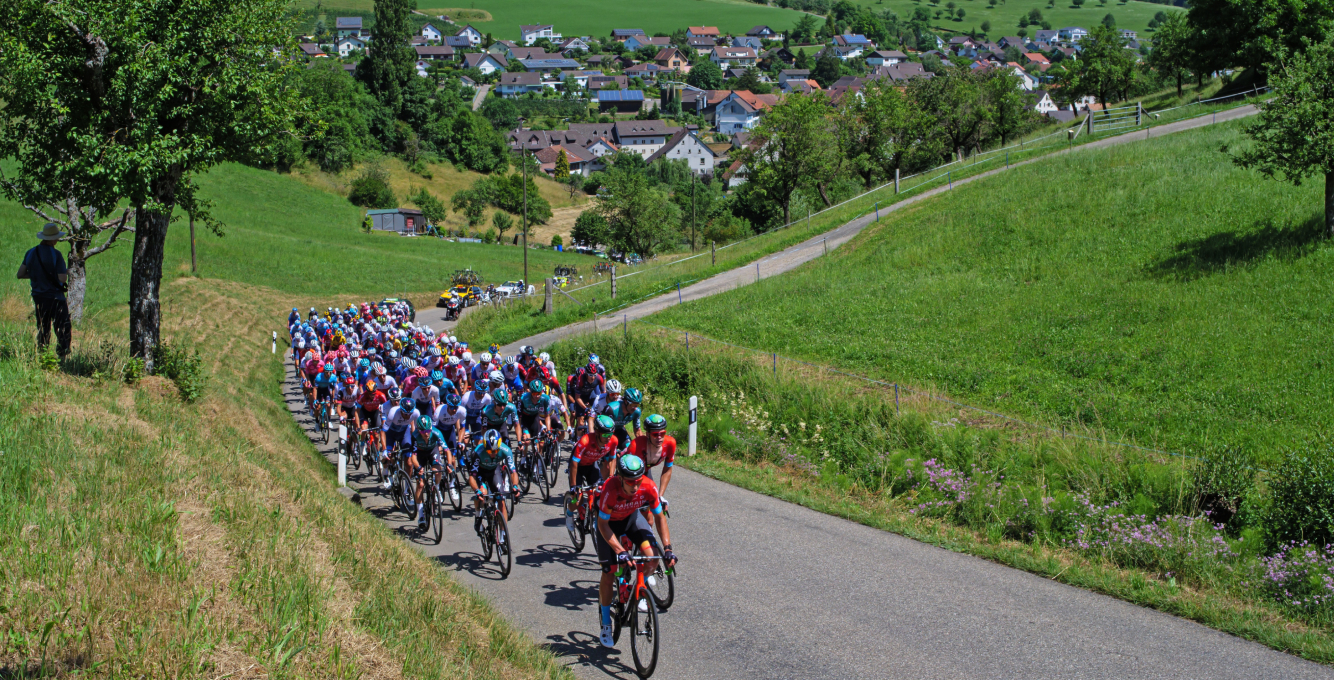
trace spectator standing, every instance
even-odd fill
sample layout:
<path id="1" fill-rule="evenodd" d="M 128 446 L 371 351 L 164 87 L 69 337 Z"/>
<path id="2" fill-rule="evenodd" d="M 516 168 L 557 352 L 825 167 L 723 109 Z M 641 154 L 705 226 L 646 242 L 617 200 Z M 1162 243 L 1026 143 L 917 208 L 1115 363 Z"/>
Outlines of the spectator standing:
<path id="1" fill-rule="evenodd" d="M 58 241 L 66 235 L 56 223 L 47 223 L 37 235 L 41 242 L 26 253 L 17 273 L 17 278 L 30 280 L 38 328 L 37 343 L 40 351 L 49 344 L 51 332 L 54 326 L 57 342 L 57 354 L 63 359 L 69 354 L 71 345 L 71 321 L 65 295 L 67 284 L 67 268 L 64 258 L 55 247 Z"/>

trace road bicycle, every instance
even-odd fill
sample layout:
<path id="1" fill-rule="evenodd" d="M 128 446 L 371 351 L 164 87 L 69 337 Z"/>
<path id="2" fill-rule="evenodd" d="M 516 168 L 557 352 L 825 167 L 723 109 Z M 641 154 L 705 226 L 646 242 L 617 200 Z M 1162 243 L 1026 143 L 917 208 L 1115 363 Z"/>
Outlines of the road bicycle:
<path id="1" fill-rule="evenodd" d="M 329 427 L 330 401 L 326 398 L 317 401 L 315 409 L 315 419 L 316 425 L 320 432 L 323 444 L 328 444 L 329 440 Z"/>
<path id="2" fill-rule="evenodd" d="M 613 640 L 618 642 L 622 631 L 628 629 L 631 633 L 630 641 L 632 655 L 638 676 L 642 678 L 649 678 L 656 668 L 660 643 L 658 611 L 653 595 L 646 583 L 646 574 L 653 573 L 653 565 L 661 562 L 662 557 L 634 554 L 629 559 L 629 565 L 621 564 L 614 576 L 612 609 L 613 629 Z M 622 542 L 628 542 L 627 537 L 622 537 Z"/>
<path id="3" fill-rule="evenodd" d="M 436 456 L 434 461 L 429 470 L 421 467 L 418 471 L 416 477 L 424 480 L 423 500 L 424 510 L 424 515 L 428 523 L 428 528 L 433 530 L 433 540 L 436 545 L 440 544 L 443 538 L 444 520 L 443 498 L 439 481 L 443 472 L 443 466 L 440 457 Z"/>
<path id="4" fill-rule="evenodd" d="M 512 500 L 514 492 L 489 492 L 484 494 L 477 494 L 482 500 L 481 514 L 482 518 L 482 529 L 480 537 L 482 547 L 483 561 L 489 560 L 494 554 L 501 571 L 502 578 L 506 578 L 512 569 L 513 550 L 505 512 L 498 511 L 497 507 L 504 507 L 506 498 Z"/>
<path id="5" fill-rule="evenodd" d="M 539 445 L 540 455 L 547 488 L 544 494 L 544 500 L 549 499 L 550 489 L 558 483 L 561 459 L 560 445 L 553 431 L 547 430 L 542 433 Z"/>
<path id="6" fill-rule="evenodd" d="M 359 469 L 362 461 L 366 453 L 367 444 L 366 429 L 359 429 L 346 439 L 345 443 L 347 463 L 348 469 L 354 471 Z M 348 424 L 346 416 L 340 416 L 340 424 Z"/>
<path id="7" fill-rule="evenodd" d="M 586 538 L 596 530 L 596 521 L 592 506 L 592 491 L 598 487 L 595 485 L 581 484 L 566 493 L 565 505 L 567 513 L 572 509 L 574 513 L 573 529 L 567 525 L 567 530 L 576 553 L 581 552 L 585 546 Z"/>

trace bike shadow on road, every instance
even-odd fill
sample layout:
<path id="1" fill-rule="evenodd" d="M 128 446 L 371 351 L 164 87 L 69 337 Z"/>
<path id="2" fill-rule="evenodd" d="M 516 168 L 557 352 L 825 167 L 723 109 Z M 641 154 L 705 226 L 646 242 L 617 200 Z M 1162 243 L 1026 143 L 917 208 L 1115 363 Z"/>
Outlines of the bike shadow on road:
<path id="1" fill-rule="evenodd" d="M 544 601 L 547 606 L 558 607 L 571 611 L 597 611 L 598 579 L 589 580 L 574 580 L 565 585 L 549 584 L 542 586 L 544 593 Z"/>
<path id="2" fill-rule="evenodd" d="M 451 554 L 444 554 L 434 557 L 435 561 L 445 567 L 458 571 L 468 571 L 478 578 L 493 581 L 501 581 L 507 577 L 501 573 L 499 566 L 495 561 L 494 557 L 490 559 L 484 559 L 482 554 L 468 551 L 459 551 Z"/>
<path id="3" fill-rule="evenodd" d="M 515 563 L 520 566 L 540 568 L 545 565 L 558 563 L 571 568 L 586 571 L 592 571 L 598 569 L 598 563 L 595 556 L 575 552 L 571 546 L 560 544 L 540 544 L 540 545 L 522 550 L 515 558 Z"/>
<path id="4" fill-rule="evenodd" d="M 571 631 L 565 635 L 549 635 L 543 646 L 562 659 L 568 660 L 568 666 L 581 665 L 595 667 L 614 678 L 638 678 L 635 670 L 618 659 L 620 653 L 618 649 L 602 647 L 596 634 L 583 631 Z"/>

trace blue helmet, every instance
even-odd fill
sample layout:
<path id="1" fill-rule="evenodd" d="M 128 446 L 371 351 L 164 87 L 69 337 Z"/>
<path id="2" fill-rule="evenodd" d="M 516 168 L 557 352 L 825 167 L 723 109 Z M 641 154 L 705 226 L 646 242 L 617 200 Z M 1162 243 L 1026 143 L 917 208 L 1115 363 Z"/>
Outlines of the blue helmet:
<path id="1" fill-rule="evenodd" d="M 410 397 L 404 397 L 400 402 L 400 406 L 403 410 L 408 411 L 415 410 L 415 401 Z"/>

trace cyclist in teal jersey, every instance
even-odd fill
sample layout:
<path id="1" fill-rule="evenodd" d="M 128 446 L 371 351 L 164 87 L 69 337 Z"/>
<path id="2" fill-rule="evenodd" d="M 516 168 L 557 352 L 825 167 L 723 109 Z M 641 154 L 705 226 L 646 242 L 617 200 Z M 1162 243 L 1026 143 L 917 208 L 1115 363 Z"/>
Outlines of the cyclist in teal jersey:
<path id="1" fill-rule="evenodd" d="M 534 379 L 527 386 L 527 390 L 519 397 L 517 408 L 519 421 L 518 436 L 521 443 L 537 435 L 550 424 L 548 413 L 550 406 L 550 398 L 544 391 L 544 386 L 541 381 Z"/>
<path id="2" fill-rule="evenodd" d="M 474 499 L 475 516 L 474 529 L 480 536 L 481 530 L 481 496 L 486 495 L 488 487 L 503 494 L 513 488 L 515 492 L 514 499 L 515 504 L 519 501 L 520 495 L 517 489 L 519 482 L 518 477 L 514 470 L 514 460 L 512 450 L 501 441 L 500 434 L 494 430 L 487 430 L 474 450 L 470 461 L 469 478 L 469 485 L 477 495 Z"/>

